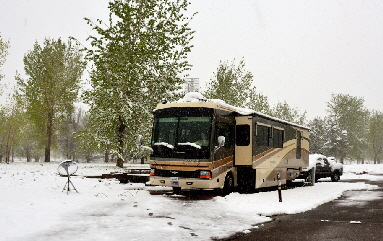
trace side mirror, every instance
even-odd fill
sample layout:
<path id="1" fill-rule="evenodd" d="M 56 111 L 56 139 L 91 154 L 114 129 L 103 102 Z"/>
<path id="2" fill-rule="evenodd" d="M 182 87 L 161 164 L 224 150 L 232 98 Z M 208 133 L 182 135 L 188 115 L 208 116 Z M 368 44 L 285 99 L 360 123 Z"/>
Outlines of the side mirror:
<path id="1" fill-rule="evenodd" d="M 142 135 L 139 135 L 136 140 L 136 144 L 138 148 L 140 148 L 150 151 L 152 153 L 153 153 L 153 149 L 151 147 L 145 146 L 142 145 Z"/>
<path id="2" fill-rule="evenodd" d="M 218 136 L 218 148 L 219 148 L 225 145 L 225 137 L 223 136 Z"/>
<path id="3" fill-rule="evenodd" d="M 136 145 L 139 147 L 143 146 L 142 145 L 142 135 L 138 135 L 137 139 L 136 140 Z"/>
<path id="4" fill-rule="evenodd" d="M 223 136 L 218 136 L 218 146 L 215 146 L 214 151 L 215 152 L 219 149 L 225 145 L 225 137 Z"/>

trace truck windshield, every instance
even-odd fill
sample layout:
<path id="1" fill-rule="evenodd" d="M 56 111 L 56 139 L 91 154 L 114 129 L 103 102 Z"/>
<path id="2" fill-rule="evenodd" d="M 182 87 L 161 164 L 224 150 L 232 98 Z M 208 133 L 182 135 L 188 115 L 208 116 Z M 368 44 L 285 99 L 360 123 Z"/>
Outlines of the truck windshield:
<path id="1" fill-rule="evenodd" d="M 154 152 L 153 155 L 159 157 L 201 159 L 209 159 L 209 147 L 211 127 L 211 117 L 167 117 L 165 118 L 155 118 L 154 125 L 152 143 Z"/>

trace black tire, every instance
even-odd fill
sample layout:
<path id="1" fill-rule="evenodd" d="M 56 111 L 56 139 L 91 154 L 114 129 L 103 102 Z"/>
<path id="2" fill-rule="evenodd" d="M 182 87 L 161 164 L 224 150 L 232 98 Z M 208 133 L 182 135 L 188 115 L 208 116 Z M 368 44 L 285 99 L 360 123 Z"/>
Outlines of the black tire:
<path id="1" fill-rule="evenodd" d="M 226 195 L 231 194 L 229 193 L 233 192 L 234 186 L 234 179 L 231 173 L 228 173 L 225 178 L 224 186 L 222 190 L 223 194 Z"/>
<path id="2" fill-rule="evenodd" d="M 331 176 L 331 178 L 332 182 L 336 182 L 340 180 L 340 176 L 339 173 L 333 173 Z"/>
<path id="3" fill-rule="evenodd" d="M 181 187 L 173 187 L 173 194 L 180 194 L 181 192 Z"/>

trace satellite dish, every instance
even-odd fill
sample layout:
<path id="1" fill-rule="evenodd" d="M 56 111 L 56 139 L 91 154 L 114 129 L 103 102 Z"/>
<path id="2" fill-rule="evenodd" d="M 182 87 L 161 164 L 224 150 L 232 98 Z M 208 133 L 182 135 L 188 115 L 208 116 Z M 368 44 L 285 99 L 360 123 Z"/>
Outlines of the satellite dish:
<path id="1" fill-rule="evenodd" d="M 62 176 L 68 176 L 72 175 L 78 170 L 78 166 L 77 166 L 76 162 L 74 162 L 70 160 L 67 160 L 60 163 L 58 169 L 58 173 Z"/>
<path id="2" fill-rule="evenodd" d="M 72 185 L 73 189 L 77 191 L 75 192 L 78 192 L 74 186 L 70 179 L 70 176 L 74 174 L 77 171 L 78 167 L 76 163 L 70 160 L 68 160 L 60 163 L 58 169 L 58 173 L 62 176 L 67 176 L 68 178 L 68 179 L 63 189 L 63 190 L 67 189 L 67 195 L 70 190 L 70 185 Z"/>

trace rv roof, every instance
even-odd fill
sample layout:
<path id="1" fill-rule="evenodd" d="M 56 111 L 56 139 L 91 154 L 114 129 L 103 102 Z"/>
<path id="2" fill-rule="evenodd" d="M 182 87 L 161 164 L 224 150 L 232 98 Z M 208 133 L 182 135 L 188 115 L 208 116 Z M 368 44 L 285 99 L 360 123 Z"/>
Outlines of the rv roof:
<path id="1" fill-rule="evenodd" d="M 169 102 L 165 104 L 158 104 L 156 109 L 162 109 L 176 107 L 203 107 L 208 108 L 219 109 L 238 113 L 240 115 L 245 115 L 243 116 L 252 115 L 256 115 L 264 117 L 273 120 L 284 123 L 299 127 L 305 129 L 310 129 L 307 127 L 303 126 L 283 120 L 249 109 L 245 108 L 236 107 L 228 104 L 224 101 L 219 99 L 206 99 L 204 96 L 197 92 L 190 92 L 185 95 L 185 97 L 175 102 Z"/>

